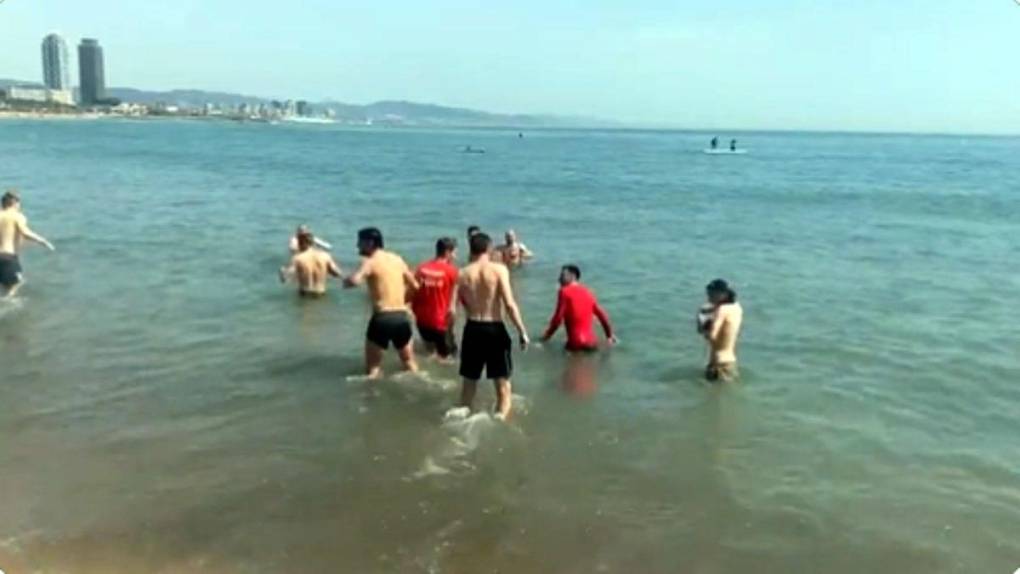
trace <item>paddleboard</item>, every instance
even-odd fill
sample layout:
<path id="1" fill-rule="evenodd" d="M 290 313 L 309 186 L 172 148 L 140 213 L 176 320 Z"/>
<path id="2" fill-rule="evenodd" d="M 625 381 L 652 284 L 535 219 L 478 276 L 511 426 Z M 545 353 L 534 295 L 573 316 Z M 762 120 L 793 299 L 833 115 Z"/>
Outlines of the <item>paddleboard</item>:
<path id="1" fill-rule="evenodd" d="M 715 155 L 742 155 L 747 153 L 747 149 L 741 149 L 731 150 L 727 148 L 723 148 L 715 149 L 707 148 L 702 150 L 704 154 Z"/>

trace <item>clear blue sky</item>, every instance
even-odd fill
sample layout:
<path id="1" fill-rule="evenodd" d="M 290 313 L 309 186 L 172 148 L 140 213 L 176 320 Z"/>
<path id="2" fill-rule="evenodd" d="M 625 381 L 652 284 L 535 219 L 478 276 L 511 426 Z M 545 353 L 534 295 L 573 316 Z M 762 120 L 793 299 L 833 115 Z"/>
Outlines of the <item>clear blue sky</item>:
<path id="1" fill-rule="evenodd" d="M 505 112 L 577 114 L 615 119 L 639 124 L 695 128 L 824 129 L 1020 133 L 1020 6 L 1013 0 L 769 0 L 604 0 L 481 2 L 474 0 L 437 0 L 428 3 L 405 0 L 271 2 L 264 0 L 178 0 L 161 2 L 130 0 L 6 0 L 0 4 L 0 77 L 40 80 L 40 41 L 48 31 L 60 31 L 73 46 L 83 36 L 97 37 L 105 48 L 108 85 L 151 89 L 198 88 L 286 98 L 326 99 L 362 103 L 383 99 L 405 99 Z"/>

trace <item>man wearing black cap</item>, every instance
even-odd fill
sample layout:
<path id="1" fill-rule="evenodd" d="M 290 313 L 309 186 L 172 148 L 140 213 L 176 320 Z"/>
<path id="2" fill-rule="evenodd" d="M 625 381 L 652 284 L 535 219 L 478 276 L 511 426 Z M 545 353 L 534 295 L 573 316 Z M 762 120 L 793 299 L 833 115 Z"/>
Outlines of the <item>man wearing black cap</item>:
<path id="1" fill-rule="evenodd" d="M 743 317 L 743 309 L 737 301 L 737 294 L 723 279 L 715 279 L 706 286 L 706 291 L 710 308 L 699 311 L 699 330 L 706 339 L 709 346 L 709 354 L 706 377 L 709 381 L 731 381 L 738 376 L 736 348 Z"/>

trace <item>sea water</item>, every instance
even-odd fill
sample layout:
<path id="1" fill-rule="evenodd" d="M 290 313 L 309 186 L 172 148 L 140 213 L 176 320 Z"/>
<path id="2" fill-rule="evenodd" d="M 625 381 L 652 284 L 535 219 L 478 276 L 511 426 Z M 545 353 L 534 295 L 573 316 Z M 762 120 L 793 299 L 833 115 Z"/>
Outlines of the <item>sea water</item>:
<path id="1" fill-rule="evenodd" d="M 179 121 L 7 121 L 0 122 L 0 187 L 19 187 L 31 226 L 57 244 L 57 253 L 28 248 L 22 257 L 28 282 L 17 299 L 0 304 L 0 569 L 14 573 L 267 572 L 860 573 L 1009 573 L 1020 567 L 1020 309 L 1015 298 L 1020 286 L 1020 138 L 776 133 L 735 134 L 746 156 L 702 154 L 712 133 L 667 132 L 468 130 L 382 129 Z M 597 356 L 567 357 L 557 341 L 515 356 L 516 415 L 504 424 L 483 411 L 468 418 L 443 419 L 459 394 L 456 367 L 422 360 L 424 374 L 361 380 L 363 336 L 369 309 L 364 292 L 333 289 L 325 300 L 302 300 L 276 280 L 293 228 L 302 222 L 328 241 L 345 271 L 357 266 L 356 229 L 378 225 L 390 247 L 413 264 L 428 258 L 438 237 L 479 225 L 497 237 L 512 227 L 537 256 L 512 278 L 529 330 L 536 339 L 554 308 L 559 265 L 575 262 L 612 317 L 623 344 Z M 746 310 L 739 384 L 707 385 L 700 376 L 706 351 L 693 326 L 705 283 L 719 276 L 733 283 Z M 478 407 L 492 406 L 492 388 L 482 383 Z M 460 153 L 469 144 L 488 153 Z"/>

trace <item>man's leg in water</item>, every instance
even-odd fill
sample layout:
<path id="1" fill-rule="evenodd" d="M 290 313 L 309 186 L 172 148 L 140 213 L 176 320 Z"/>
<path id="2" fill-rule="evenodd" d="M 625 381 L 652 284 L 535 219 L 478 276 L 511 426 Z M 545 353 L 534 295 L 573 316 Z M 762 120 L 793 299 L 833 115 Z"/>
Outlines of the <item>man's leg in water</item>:
<path id="1" fill-rule="evenodd" d="M 398 354 L 403 364 L 404 370 L 410 372 L 418 372 L 418 367 L 415 360 L 413 348 L 413 340 L 411 340 L 403 347 L 398 350 Z"/>
<path id="2" fill-rule="evenodd" d="M 471 410 L 473 410 L 473 405 L 477 389 L 477 381 L 468 379 L 463 379 L 461 398 L 461 406 L 466 407 Z"/>
<path id="3" fill-rule="evenodd" d="M 384 350 L 367 339 L 365 345 L 365 357 L 366 375 L 371 379 L 375 379 L 380 377 L 382 373 L 381 367 L 383 359 Z"/>
<path id="4" fill-rule="evenodd" d="M 512 406 L 512 388 L 510 379 L 502 378 L 494 381 L 497 400 L 496 405 L 496 415 L 501 418 L 505 419 L 509 417 Z"/>
<path id="5" fill-rule="evenodd" d="M 17 282 L 9 286 L 5 286 L 5 290 L 4 294 L 2 298 L 13 298 L 24 283 L 20 273 L 19 273 L 17 277 L 18 278 Z"/>

